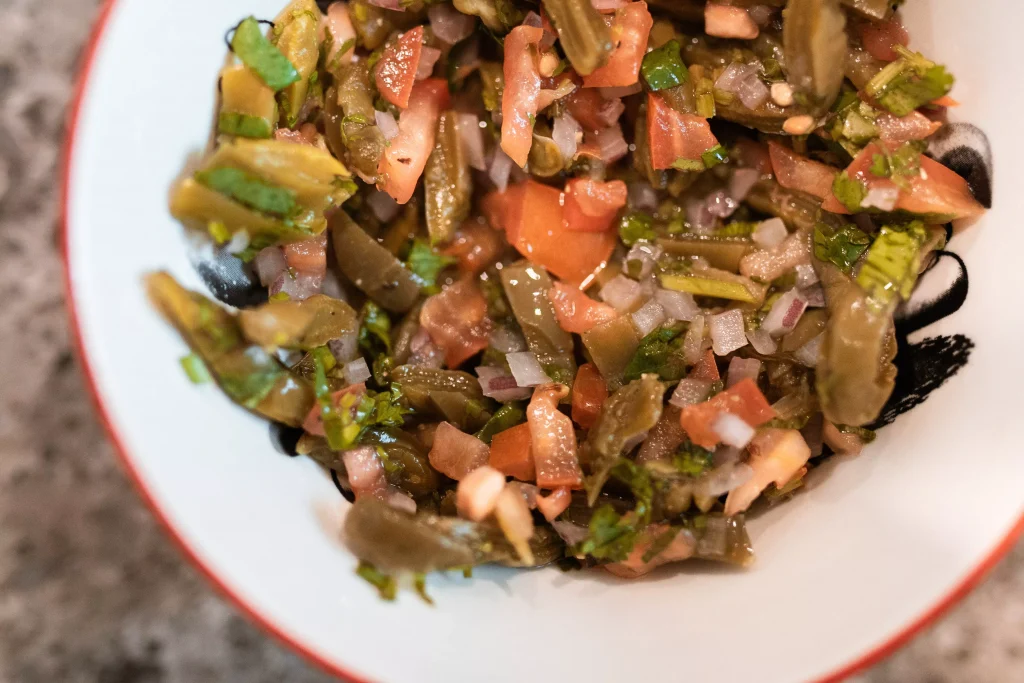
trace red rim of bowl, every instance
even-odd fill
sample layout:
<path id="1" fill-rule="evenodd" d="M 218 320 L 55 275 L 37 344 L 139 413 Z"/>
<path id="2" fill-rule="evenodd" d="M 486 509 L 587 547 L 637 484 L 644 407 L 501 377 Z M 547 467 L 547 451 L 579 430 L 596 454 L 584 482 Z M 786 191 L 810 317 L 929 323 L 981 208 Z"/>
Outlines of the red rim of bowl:
<path id="1" fill-rule="evenodd" d="M 280 641 L 329 674 L 356 682 L 364 680 L 327 659 L 290 635 L 270 618 L 264 615 L 215 572 L 179 533 L 147 486 L 115 428 L 101 397 L 84 346 L 73 295 L 73 283 L 68 248 L 69 231 L 68 206 L 70 195 L 70 178 L 79 112 L 88 84 L 98 46 L 103 36 L 113 9 L 119 0 L 104 0 L 82 57 L 72 100 L 68 112 L 66 134 L 60 170 L 60 248 L 62 257 L 65 292 L 74 349 L 85 375 L 88 391 L 101 423 L 118 456 L 145 502 L 178 547 L 211 583 L 253 621 Z M 814 683 L 837 683 L 885 659 L 906 644 L 973 590 L 1010 550 L 1024 532 L 1024 515 L 1022 515 L 997 546 L 952 590 L 930 608 L 898 632 L 850 662 L 819 679 Z"/>

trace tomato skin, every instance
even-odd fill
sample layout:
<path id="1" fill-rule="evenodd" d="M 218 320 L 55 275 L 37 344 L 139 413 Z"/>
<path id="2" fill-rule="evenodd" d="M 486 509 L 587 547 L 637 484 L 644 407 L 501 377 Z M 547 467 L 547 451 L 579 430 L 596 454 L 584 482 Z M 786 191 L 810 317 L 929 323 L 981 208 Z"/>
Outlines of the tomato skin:
<path id="1" fill-rule="evenodd" d="M 638 80 L 640 66 L 646 50 L 650 31 L 653 26 L 653 20 L 645 2 L 632 2 L 616 10 L 611 27 L 611 34 L 616 46 L 605 65 L 598 68 L 588 75 L 583 77 L 583 88 L 608 87 L 621 87 L 634 85 Z"/>
<path id="2" fill-rule="evenodd" d="M 584 178 L 577 178 L 569 181 L 565 187 L 564 219 L 566 229 L 575 232 L 602 232 L 611 228 L 617 212 L 626 205 L 628 192 L 626 184 L 621 179 L 605 182 Z"/>
<path id="3" fill-rule="evenodd" d="M 703 448 L 712 449 L 720 443 L 720 438 L 711 427 L 721 413 L 730 413 L 739 417 L 752 427 L 759 427 L 777 415 L 753 380 L 748 378 L 702 403 L 684 407 L 680 416 L 680 424 L 692 441 Z"/>
<path id="4" fill-rule="evenodd" d="M 593 300 L 577 288 L 557 281 L 552 289 L 548 291 L 548 297 L 552 302 L 559 325 L 565 331 L 576 334 L 583 334 L 598 325 L 618 317 L 618 313 L 609 305 Z"/>
<path id="5" fill-rule="evenodd" d="M 520 481 L 529 482 L 536 480 L 535 465 L 531 447 L 532 443 L 529 424 L 523 423 L 493 435 L 491 444 L 489 465 L 507 476 L 511 476 Z"/>
<path id="6" fill-rule="evenodd" d="M 537 508 L 549 522 L 554 520 L 568 508 L 571 503 L 572 498 L 570 489 L 566 487 L 560 487 L 553 490 L 551 494 L 547 496 L 537 496 Z"/>
<path id="7" fill-rule="evenodd" d="M 445 352 L 445 363 L 450 368 L 455 368 L 474 355 L 488 347 L 491 323 L 487 316 L 487 302 L 475 280 L 468 278 L 459 281 L 426 300 L 420 313 L 420 323 L 430 336 L 432 341 Z"/>
<path id="8" fill-rule="evenodd" d="M 772 169 L 777 181 L 784 187 L 805 192 L 821 199 L 831 195 L 833 182 L 837 173 L 836 169 L 798 154 L 792 150 L 772 140 L 768 145 Z"/>
<path id="9" fill-rule="evenodd" d="M 400 204 L 406 204 L 412 196 L 435 142 L 437 122 L 441 112 L 449 105 L 448 84 L 442 79 L 425 79 L 414 84 L 408 106 L 400 115 L 398 122 L 399 132 L 384 151 L 378 169 L 380 188 L 391 196 Z"/>
<path id="10" fill-rule="evenodd" d="M 462 272 L 469 273 L 476 275 L 482 272 L 499 258 L 504 248 L 504 242 L 497 230 L 472 220 L 457 230 L 451 242 L 441 250 L 443 254 L 457 258 L 459 267 Z"/>
<path id="11" fill-rule="evenodd" d="M 924 155 L 920 159 L 920 174 L 906 177 L 910 189 L 901 188 L 888 178 L 875 176 L 870 170 L 875 155 L 882 152 L 877 143 L 872 143 L 865 148 L 846 169 L 848 176 L 865 184 L 868 189 L 881 188 L 896 188 L 899 193 L 894 209 L 922 215 L 937 215 L 953 220 L 981 216 L 986 210 L 973 196 L 966 180 L 940 163 Z M 821 206 L 824 210 L 839 214 L 850 214 L 849 210 L 830 193 Z"/>
<path id="12" fill-rule="evenodd" d="M 669 169 L 677 159 L 701 160 L 701 155 L 719 144 L 717 139 L 711 131 L 708 121 L 696 115 L 684 114 L 673 109 L 659 95 L 651 93 L 648 98 L 647 115 L 648 137 L 652 166 L 655 170 Z"/>
<path id="13" fill-rule="evenodd" d="M 523 256 L 547 269 L 557 277 L 570 283 L 580 283 L 606 262 L 615 247 L 617 236 L 614 231 L 596 233 L 567 231 L 564 226 L 563 192 L 530 179 L 517 185 L 510 185 L 504 193 L 493 193 L 484 198 L 485 214 L 495 227 L 504 227 L 508 240 Z"/>
<path id="14" fill-rule="evenodd" d="M 537 64 L 535 46 L 543 36 L 543 28 L 517 25 L 505 38 L 503 71 L 505 84 L 502 100 L 501 148 L 519 167 L 525 167 L 532 142 L 532 136 L 535 118 L 539 108 L 539 99 L 542 84 Z"/>
<path id="15" fill-rule="evenodd" d="M 404 33 L 393 44 L 386 47 L 375 69 L 375 80 L 378 91 L 389 102 L 403 109 L 408 107 L 422 50 L 424 33 L 423 26 L 418 26 Z"/>
<path id="16" fill-rule="evenodd" d="M 899 56 L 893 49 L 893 45 L 898 44 L 904 46 L 909 45 L 909 34 L 896 17 L 884 22 L 864 22 L 858 27 L 863 46 L 867 52 L 877 59 L 888 62 L 896 60 Z"/>
<path id="17" fill-rule="evenodd" d="M 300 242 L 291 243 L 284 245 L 284 255 L 287 266 L 300 273 L 308 273 L 312 275 L 325 275 L 327 264 L 326 249 L 327 239 L 326 232 L 320 235 Z"/>
<path id="18" fill-rule="evenodd" d="M 586 132 L 595 132 L 617 123 L 624 107 L 620 98 L 607 99 L 596 89 L 578 88 L 565 98 L 567 108 L 570 114 L 581 126 Z"/>
<path id="19" fill-rule="evenodd" d="M 580 366 L 573 386 L 571 418 L 582 428 L 589 429 L 595 424 L 602 406 L 608 395 L 608 389 L 606 383 L 594 364 L 588 363 Z"/>

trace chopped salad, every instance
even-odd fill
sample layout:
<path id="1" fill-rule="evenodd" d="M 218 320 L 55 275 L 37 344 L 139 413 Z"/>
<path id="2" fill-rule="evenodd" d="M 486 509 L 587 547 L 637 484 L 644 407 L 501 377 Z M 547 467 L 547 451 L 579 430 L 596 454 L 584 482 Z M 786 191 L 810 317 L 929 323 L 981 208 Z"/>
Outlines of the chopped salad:
<path id="1" fill-rule="evenodd" d="M 246 17 L 227 34 L 231 55 L 221 72 L 215 140 L 197 168 L 172 189 L 171 213 L 233 256 L 265 290 L 264 304 L 232 310 L 158 272 L 147 279 L 150 298 L 192 349 L 181 364 L 194 381 L 214 380 L 232 401 L 294 432 L 298 452 L 325 466 L 350 502 L 343 533 L 364 577 L 392 598 L 399 577 L 411 577 L 422 592 L 424 574 L 480 565 L 598 567 L 628 579 L 664 564 L 696 558 L 746 565 L 753 560 L 744 514 L 789 498 L 830 454 L 858 454 L 894 388 L 894 314 L 947 236 L 946 224 L 984 213 L 964 179 L 928 155 L 929 138 L 942 128 L 954 80 L 947 70 L 914 50 L 890 0 L 357 0 L 295 0 L 270 22 Z"/>

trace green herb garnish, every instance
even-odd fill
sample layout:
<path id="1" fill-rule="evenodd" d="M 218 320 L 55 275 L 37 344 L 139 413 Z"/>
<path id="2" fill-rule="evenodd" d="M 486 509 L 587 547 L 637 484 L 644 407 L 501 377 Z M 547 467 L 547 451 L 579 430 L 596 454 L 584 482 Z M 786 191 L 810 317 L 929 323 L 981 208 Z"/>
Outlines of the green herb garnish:
<path id="1" fill-rule="evenodd" d="M 954 82 L 953 76 L 947 72 L 945 68 L 900 45 L 894 45 L 893 49 L 900 53 L 900 58 L 889 64 L 871 79 L 865 87 L 865 92 L 887 110 L 897 116 L 905 116 L 922 106 L 949 93 Z"/>
<path id="2" fill-rule="evenodd" d="M 382 599 L 389 601 L 393 601 L 397 593 L 397 583 L 393 577 L 380 571 L 374 565 L 361 560 L 356 569 L 356 574 L 375 587 L 378 591 Z"/>
<path id="3" fill-rule="evenodd" d="M 814 255 L 818 260 L 831 262 L 845 272 L 849 272 L 861 255 L 871 243 L 871 239 L 867 234 L 850 224 L 835 228 L 819 222 L 815 227 L 813 241 Z"/>
<path id="4" fill-rule="evenodd" d="M 669 41 L 660 47 L 649 52 L 644 56 L 641 66 L 641 72 L 650 89 L 654 92 L 677 86 L 687 82 L 689 78 L 689 72 L 680 55 L 680 44 L 674 39 Z"/>
<path id="5" fill-rule="evenodd" d="M 206 365 L 202 358 L 194 353 L 181 357 L 180 362 L 183 369 L 191 382 L 195 384 L 204 384 L 210 382 L 212 378 Z"/>
<path id="6" fill-rule="evenodd" d="M 275 45 L 268 40 L 261 30 L 257 20 L 250 16 L 241 22 L 236 29 L 231 41 L 232 51 L 251 69 L 255 72 L 266 85 L 276 92 L 300 80 L 300 75 L 294 66 Z"/>
<path id="7" fill-rule="evenodd" d="M 263 117 L 235 112 L 220 112 L 218 120 L 218 131 L 223 134 L 258 139 L 269 138 L 273 135 L 274 129 L 273 123 Z"/>
<path id="8" fill-rule="evenodd" d="M 654 240 L 658 236 L 654 229 L 654 225 L 653 218 L 648 214 L 634 211 L 626 214 L 622 217 L 619 227 L 619 236 L 622 242 L 628 246 L 632 246 L 637 242 L 643 240 Z"/>
<path id="9" fill-rule="evenodd" d="M 832 189 L 835 196 L 848 210 L 855 213 L 862 211 L 862 203 L 867 195 L 867 188 L 865 184 L 859 180 L 850 177 L 846 170 L 836 175 Z"/>
<path id="10" fill-rule="evenodd" d="M 673 464 L 679 473 L 691 477 L 698 477 L 713 469 L 713 453 L 689 441 L 685 441 L 673 456 Z"/>
<path id="11" fill-rule="evenodd" d="M 883 226 L 869 249 L 864 262 L 857 276 L 857 283 L 868 293 L 872 300 L 882 305 L 888 305 L 897 297 L 905 300 L 909 298 L 920 271 L 921 257 L 921 247 L 927 238 L 927 232 L 920 221 L 914 221 L 904 226 Z"/>
<path id="12" fill-rule="evenodd" d="M 361 312 L 361 323 L 358 335 L 358 346 L 370 356 L 375 357 L 382 353 L 391 354 L 391 321 L 387 313 L 382 308 L 372 301 L 367 301 Z"/>
<path id="13" fill-rule="evenodd" d="M 242 204 L 259 212 L 285 218 L 295 215 L 297 208 L 297 195 L 291 190 L 270 184 L 258 177 L 233 167 L 224 167 L 197 172 L 194 179 L 199 183 Z"/>
<path id="14" fill-rule="evenodd" d="M 701 156 L 704 167 L 709 169 L 722 163 L 729 159 L 729 155 L 727 150 L 720 144 L 701 154 Z"/>
<path id="15" fill-rule="evenodd" d="M 658 374 L 659 378 L 665 381 L 677 381 L 686 375 L 686 365 L 682 352 L 683 332 L 687 329 L 684 323 L 674 323 L 655 330 L 642 339 L 637 350 L 626 368 L 624 378 L 626 382 L 639 379 L 643 374 L 652 373 Z"/>
<path id="16" fill-rule="evenodd" d="M 453 257 L 441 254 L 422 239 L 416 239 L 411 248 L 406 263 L 408 268 L 419 282 L 424 294 L 434 294 L 440 291 L 437 281 L 441 272 L 450 266 L 454 265 L 458 260 Z"/>

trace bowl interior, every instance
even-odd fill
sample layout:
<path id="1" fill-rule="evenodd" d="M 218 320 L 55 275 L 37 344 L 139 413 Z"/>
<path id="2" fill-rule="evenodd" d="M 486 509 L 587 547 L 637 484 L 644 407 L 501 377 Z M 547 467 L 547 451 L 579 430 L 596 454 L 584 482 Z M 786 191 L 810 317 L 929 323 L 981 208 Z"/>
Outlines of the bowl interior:
<path id="1" fill-rule="evenodd" d="M 906 14 L 915 47 L 943 62 L 957 75 L 955 119 L 976 123 L 988 134 L 994 157 L 994 210 L 951 244 L 968 266 L 970 295 L 960 311 L 915 337 L 964 334 L 975 343 L 968 364 L 926 401 L 887 427 L 859 459 L 844 463 L 812 489 L 751 523 L 758 563 L 747 572 L 728 571 L 702 565 L 683 565 L 630 584 L 598 572 L 478 570 L 470 581 L 454 574 L 429 578 L 435 608 L 408 592 L 388 605 L 353 574 L 354 560 L 327 532 L 319 510 L 342 505 L 333 485 L 311 461 L 282 457 L 271 445 L 266 424 L 229 403 L 214 387 L 191 385 L 177 363 L 186 348 L 146 303 L 140 278 L 151 270 L 168 269 L 189 286 L 203 286 L 189 263 L 183 231 L 166 212 L 168 189 L 189 155 L 202 149 L 209 131 L 216 73 L 224 57 L 223 31 L 246 15 L 274 16 L 284 0 L 120 0 L 115 3 L 90 71 L 72 146 L 66 219 L 70 293 L 86 364 L 114 438 L 160 514 L 203 566 L 259 619 L 325 665 L 354 677 L 393 681 L 507 680 L 572 678 L 794 681 L 827 677 L 880 649 L 936 608 L 988 558 L 1017 524 L 1024 499 L 1024 466 L 1015 429 L 1020 400 L 1014 388 L 1024 369 L 1017 341 L 1024 326 L 1024 309 L 1010 299 L 1024 284 L 1018 258 L 1024 245 L 1017 223 L 1024 210 L 1018 117 L 1024 98 L 1008 74 L 1015 4 L 1011 0 L 963 3 L 952 0 L 908 3 Z"/>

